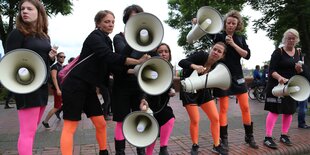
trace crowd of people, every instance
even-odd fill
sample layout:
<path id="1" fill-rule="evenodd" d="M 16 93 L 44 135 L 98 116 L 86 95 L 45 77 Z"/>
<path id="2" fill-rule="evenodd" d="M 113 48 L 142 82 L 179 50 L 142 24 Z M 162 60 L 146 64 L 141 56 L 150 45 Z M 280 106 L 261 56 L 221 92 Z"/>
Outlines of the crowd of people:
<path id="1" fill-rule="evenodd" d="M 99 11 L 94 18 L 94 29 L 85 40 L 79 56 L 80 63 L 72 70 L 61 84 L 57 75 L 62 69 L 66 57 L 64 52 L 60 52 L 50 45 L 50 38 L 48 34 L 48 20 L 45 8 L 39 0 L 21 0 L 19 7 L 19 12 L 16 19 L 16 28 L 8 36 L 5 53 L 20 48 L 29 49 L 40 55 L 44 61 L 46 67 L 49 71 L 47 77 L 50 77 L 54 99 L 54 106 L 49 111 L 45 119 L 41 120 L 48 102 L 48 82 L 44 83 L 40 88 L 30 93 L 22 94 L 11 92 L 16 102 L 20 130 L 17 147 L 19 155 L 28 155 L 32 154 L 34 138 L 39 124 L 42 123 L 44 127 L 50 128 L 48 121 L 54 114 L 60 119 L 60 111 L 64 112 L 62 116 L 64 122 L 60 138 L 61 154 L 68 155 L 73 154 L 74 136 L 82 114 L 86 115 L 91 121 L 95 127 L 97 140 L 99 147 L 99 155 L 105 155 L 109 154 L 107 147 L 107 121 L 110 113 L 114 114 L 112 120 L 116 122 L 114 133 L 115 155 L 125 155 L 126 141 L 123 131 L 123 123 L 126 116 L 135 111 L 145 111 L 149 108 L 155 112 L 154 117 L 159 125 L 160 155 L 168 155 L 169 139 L 173 131 L 175 116 L 168 100 L 176 94 L 173 84 L 163 93 L 159 95 L 151 95 L 143 92 L 134 73 L 135 66 L 144 63 L 152 57 L 158 57 L 170 63 L 172 56 L 172 52 L 166 43 L 161 43 L 154 50 L 144 53 L 137 51 L 128 44 L 122 31 L 111 40 L 109 36 L 113 31 L 115 19 L 114 13 L 108 10 Z M 245 36 L 238 33 L 243 30 L 243 21 L 239 11 L 233 10 L 225 14 L 223 31 L 209 36 L 214 43 L 209 52 L 198 51 L 179 62 L 179 66 L 183 69 L 181 80 L 187 79 L 195 71 L 200 75 L 209 73 L 217 64 L 222 63 L 227 66 L 231 74 L 231 87 L 227 90 L 216 88 L 205 88 L 193 93 L 185 92 L 180 89 L 180 98 L 190 120 L 190 126 L 189 131 L 192 143 L 190 155 L 197 155 L 199 151 L 199 125 L 200 121 L 199 106 L 209 119 L 213 145 L 212 152 L 218 154 L 225 155 L 229 153 L 228 124 L 227 114 L 229 110 L 229 96 L 236 96 L 241 110 L 243 127 L 245 132 L 244 140 L 252 149 L 259 149 L 254 137 L 253 129 L 255 128 L 251 115 L 246 85 L 240 61 L 242 59 L 250 60 L 251 52 L 247 44 Z M 300 101 L 299 104 L 290 96 L 278 97 L 273 95 L 272 90 L 278 83 L 284 84 L 295 75 L 301 75 L 309 79 L 309 69 L 297 62 L 301 60 L 301 54 L 296 47 L 299 41 L 299 32 L 291 28 L 284 33 L 282 41 L 283 47 L 276 49 L 271 56 L 270 65 L 265 65 L 262 74 L 258 65 L 253 73 L 255 80 L 266 82 L 266 99 L 264 108 L 268 113 L 266 119 L 266 125 L 264 143 L 269 148 L 276 149 L 277 145 L 272 136 L 275 123 L 279 115 L 282 114 L 282 129 L 280 135 L 280 142 L 289 146 L 293 145 L 288 135 L 294 113 L 299 105 L 298 127 L 304 129 L 309 128 L 305 121 L 305 113 L 307 101 Z M 123 21 L 125 25 L 132 16 L 145 12 L 139 5 L 131 5 L 123 10 Z M 156 140 L 151 145 L 144 147 L 136 147 L 137 155 L 152 155 L 155 146 Z M 104 104 L 103 106 L 98 97 L 98 91 L 103 95 Z M 219 111 L 215 103 L 215 98 L 219 98 Z M 12 108 L 7 103 L 5 108 Z M 192 24 L 197 24 L 194 18 Z"/>

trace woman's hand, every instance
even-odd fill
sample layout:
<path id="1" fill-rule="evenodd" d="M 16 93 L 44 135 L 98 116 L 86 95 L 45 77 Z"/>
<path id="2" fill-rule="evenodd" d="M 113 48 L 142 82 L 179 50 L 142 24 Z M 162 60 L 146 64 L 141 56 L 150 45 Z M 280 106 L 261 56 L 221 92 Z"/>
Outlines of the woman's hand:
<path id="1" fill-rule="evenodd" d="M 233 39 L 231 35 L 227 35 L 225 38 L 226 43 L 232 46 L 235 44 Z"/>
<path id="2" fill-rule="evenodd" d="M 138 60 L 140 65 L 142 63 L 143 63 L 149 59 L 151 58 L 151 56 L 147 54 L 145 54 Z"/>
<path id="3" fill-rule="evenodd" d="M 289 80 L 281 76 L 278 78 L 278 82 L 281 84 L 284 84 Z"/>
<path id="4" fill-rule="evenodd" d="M 140 110 L 144 111 L 148 111 L 147 110 L 149 107 L 148 102 L 144 99 L 142 99 L 140 103 Z"/>
<path id="5" fill-rule="evenodd" d="M 57 54 L 57 49 L 52 48 L 50 52 L 49 51 L 49 55 L 50 59 L 54 61 Z"/>
<path id="6" fill-rule="evenodd" d="M 176 94 L 175 89 L 171 88 L 170 88 L 170 90 L 168 94 L 170 97 L 176 96 L 174 95 Z"/>
<path id="7" fill-rule="evenodd" d="M 197 71 L 197 73 L 201 74 L 205 73 L 206 69 L 204 66 L 192 64 L 191 67 L 193 69 Z"/>

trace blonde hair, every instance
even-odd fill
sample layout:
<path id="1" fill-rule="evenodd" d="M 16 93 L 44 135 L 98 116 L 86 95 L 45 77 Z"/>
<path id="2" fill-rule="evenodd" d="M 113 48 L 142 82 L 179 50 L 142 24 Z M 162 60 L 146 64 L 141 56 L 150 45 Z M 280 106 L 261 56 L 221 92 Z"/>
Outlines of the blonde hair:
<path id="1" fill-rule="evenodd" d="M 289 29 L 284 32 L 282 40 L 282 44 L 284 44 L 286 40 L 289 33 L 291 33 L 297 37 L 297 39 L 295 41 L 295 46 L 298 42 L 299 43 L 300 40 L 299 33 L 296 29 L 291 28 Z"/>
<path id="2" fill-rule="evenodd" d="M 237 28 L 236 26 L 236 31 L 242 31 L 244 27 L 244 24 L 241 16 L 239 12 L 240 11 L 232 10 L 231 11 L 227 13 L 224 19 L 224 29 L 226 29 L 226 22 L 228 17 L 236 18 L 238 21 Z"/>

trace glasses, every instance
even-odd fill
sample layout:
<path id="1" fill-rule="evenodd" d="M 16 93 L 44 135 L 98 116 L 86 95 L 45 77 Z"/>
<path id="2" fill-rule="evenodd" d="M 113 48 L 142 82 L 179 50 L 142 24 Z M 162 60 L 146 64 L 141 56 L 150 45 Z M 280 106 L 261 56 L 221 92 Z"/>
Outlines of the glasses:
<path id="1" fill-rule="evenodd" d="M 59 56 L 59 58 L 66 58 L 66 56 Z"/>

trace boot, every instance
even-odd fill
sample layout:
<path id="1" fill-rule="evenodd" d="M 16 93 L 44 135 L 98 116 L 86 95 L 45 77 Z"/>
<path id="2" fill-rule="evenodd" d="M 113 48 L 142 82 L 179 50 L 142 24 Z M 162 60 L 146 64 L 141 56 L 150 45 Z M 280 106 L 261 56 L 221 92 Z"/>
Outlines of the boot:
<path id="1" fill-rule="evenodd" d="M 109 154 L 107 150 L 100 150 L 99 155 L 108 155 Z"/>
<path id="2" fill-rule="evenodd" d="M 197 144 L 193 144 L 192 146 L 191 153 L 190 151 L 191 155 L 198 155 L 198 153 L 199 145 Z"/>
<path id="3" fill-rule="evenodd" d="M 115 155 L 125 155 L 125 139 L 123 140 L 115 140 L 114 138 L 115 144 L 115 152 L 116 150 Z"/>
<path id="4" fill-rule="evenodd" d="M 137 154 L 138 155 L 146 155 L 145 148 L 144 147 L 140 148 L 138 147 L 136 148 Z"/>
<path id="5" fill-rule="evenodd" d="M 167 150 L 167 146 L 163 146 L 159 148 L 161 149 L 160 150 L 159 155 L 169 155 L 169 154 Z"/>
<path id="6" fill-rule="evenodd" d="M 224 126 L 220 126 L 220 135 L 221 143 L 222 147 L 226 150 L 228 150 L 228 125 Z"/>
<path id="7" fill-rule="evenodd" d="M 251 122 L 251 125 L 248 125 L 244 124 L 245 132 L 245 142 L 249 144 L 249 146 L 255 149 L 258 149 L 258 145 L 256 143 L 254 139 L 253 132 L 253 122 Z"/>

